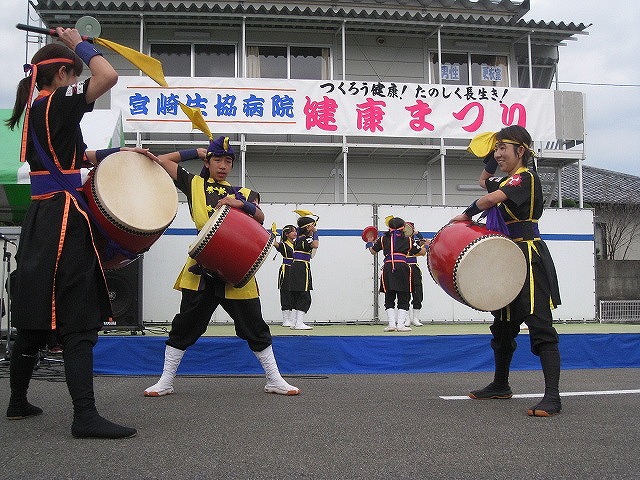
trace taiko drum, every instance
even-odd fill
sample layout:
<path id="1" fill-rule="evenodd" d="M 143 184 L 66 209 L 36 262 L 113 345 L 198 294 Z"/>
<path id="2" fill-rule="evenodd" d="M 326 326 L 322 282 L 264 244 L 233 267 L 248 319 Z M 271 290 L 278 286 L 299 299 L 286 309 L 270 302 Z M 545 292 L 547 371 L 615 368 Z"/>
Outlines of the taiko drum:
<path id="1" fill-rule="evenodd" d="M 446 293 L 456 300 L 477 310 L 484 311 L 500 310 L 514 300 L 522 288 L 526 277 L 526 259 L 519 247 L 508 237 L 499 232 L 488 230 L 484 225 L 472 222 L 455 222 L 446 225 L 439 230 L 431 242 L 427 255 L 427 264 L 432 278 Z"/>
<path id="2" fill-rule="evenodd" d="M 178 196 L 174 183 L 165 170 L 145 155 L 130 151 L 121 151 L 107 156 L 91 171 L 83 189 L 92 217 L 105 235 L 131 254 L 137 255 L 147 251 L 169 226 L 177 214 Z M 99 232 L 96 239 L 104 269 L 120 268 L 131 262 L 131 258 L 120 253 L 112 255 L 106 250 L 107 241 Z"/>
<path id="3" fill-rule="evenodd" d="M 232 285 L 239 288 L 247 284 L 251 278 L 255 275 L 266 259 L 275 240 L 275 236 L 255 220 L 240 210 L 224 205 L 215 211 L 198 234 L 194 242 L 189 249 L 189 255 L 206 270 L 216 274 Z"/>

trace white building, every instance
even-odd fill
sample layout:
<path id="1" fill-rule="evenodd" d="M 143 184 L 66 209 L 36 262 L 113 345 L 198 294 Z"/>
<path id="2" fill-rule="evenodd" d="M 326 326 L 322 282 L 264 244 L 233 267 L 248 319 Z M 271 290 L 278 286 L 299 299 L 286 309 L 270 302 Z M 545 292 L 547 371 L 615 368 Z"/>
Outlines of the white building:
<path id="1" fill-rule="evenodd" d="M 539 171 L 546 174 L 549 201 L 558 194 L 561 167 L 584 160 L 584 94 L 559 90 L 554 82 L 561 44 L 585 33 L 586 25 L 521 20 L 530 2 L 447 0 L 292 1 L 174 2 L 32 0 L 32 4 L 47 27 L 75 25 L 82 16 L 92 16 L 100 23 L 100 36 L 159 58 L 169 87 L 160 87 L 120 56 L 101 49 L 120 74 L 118 86 L 96 106 L 121 112 L 126 145 L 140 144 L 158 153 L 207 144 L 204 135 L 192 127 L 177 107 L 176 99 L 201 108 L 214 135 L 228 135 L 239 152 L 231 181 L 260 191 L 267 220 L 281 226 L 296 220 L 291 210 L 299 206 L 319 213 L 322 244 L 314 261 L 314 302 L 308 317 L 313 321 L 368 321 L 377 318 L 376 263 L 363 253 L 358 231 L 389 213 L 405 212 L 421 231 L 432 234 L 462 207 L 481 194 L 476 185 L 482 163 L 466 152 L 467 141 L 477 133 L 516 123 L 525 125 L 536 141 Z M 594 319 L 593 220 L 591 211 L 579 211 L 577 222 L 563 210 L 550 210 L 544 215 L 554 237 L 550 247 L 567 288 L 578 278 L 586 278 L 584 287 L 562 289 L 568 306 L 559 308 L 558 319 Z M 191 226 L 183 211 L 164 237 L 145 255 L 144 294 L 144 321 L 169 321 L 177 309 L 177 296 L 166 298 L 191 238 L 171 233 Z M 488 315 L 454 303 L 432 284 L 427 269 L 423 267 L 427 299 L 423 317 L 435 320 L 485 320 Z M 259 273 L 266 320 L 279 321 L 274 261 L 269 260 Z M 563 274 L 565 250 L 582 271 Z M 196 161 L 189 168 L 200 169 Z"/>

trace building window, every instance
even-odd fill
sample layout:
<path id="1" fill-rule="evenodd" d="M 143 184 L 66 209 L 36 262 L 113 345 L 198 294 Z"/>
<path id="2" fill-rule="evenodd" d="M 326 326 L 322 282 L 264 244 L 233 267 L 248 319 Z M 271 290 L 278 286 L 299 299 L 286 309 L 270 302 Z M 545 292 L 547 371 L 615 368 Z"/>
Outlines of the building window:
<path id="1" fill-rule="evenodd" d="M 438 62 L 438 55 L 433 51 L 430 55 L 430 82 L 439 83 L 442 78 L 441 84 L 460 85 L 497 86 L 509 86 L 508 57 L 501 55 L 487 55 L 463 53 L 442 52 L 442 67 Z"/>
<path id="2" fill-rule="evenodd" d="M 471 85 L 488 86 L 509 86 L 509 76 L 507 66 L 507 57 L 496 55 L 481 55 L 471 54 Z"/>
<path id="3" fill-rule="evenodd" d="M 165 76 L 191 76 L 191 44 L 151 44 L 151 56 L 155 58 L 161 62 Z"/>
<path id="4" fill-rule="evenodd" d="M 251 78 L 286 78 L 309 79 L 330 79 L 330 49 L 321 47 L 285 46 L 248 46 L 247 51 L 247 76 Z"/>
<path id="5" fill-rule="evenodd" d="M 438 57 L 437 53 L 431 53 L 431 75 L 433 83 L 440 83 L 440 77 L 443 84 L 462 85 L 469 85 L 468 58 L 468 54 L 462 54 L 450 53 L 442 52 L 442 67 L 438 63 Z"/>
<path id="6" fill-rule="evenodd" d="M 236 77 L 236 49 L 234 45 L 195 44 L 194 47 L 194 66 L 195 70 L 194 77 Z"/>
<path id="7" fill-rule="evenodd" d="M 287 47 L 281 46 L 251 46 L 247 48 L 247 76 L 253 78 L 287 78 Z"/>
<path id="8" fill-rule="evenodd" d="M 551 86 L 556 72 L 556 68 L 555 64 L 534 64 L 532 67 L 532 72 L 533 88 L 540 88 L 549 89 Z M 529 70 L 528 61 L 525 59 L 518 59 L 519 63 L 517 70 L 518 72 L 518 86 L 522 88 L 531 87 L 529 79 Z"/>
<path id="9" fill-rule="evenodd" d="M 176 76 L 187 77 L 191 76 L 202 77 L 236 77 L 236 50 L 235 45 L 203 44 L 151 44 L 151 56 L 159 60 L 162 64 L 165 76 Z"/>
<path id="10" fill-rule="evenodd" d="M 301 79 L 320 79 L 324 80 L 329 79 L 329 54 L 330 50 L 328 48 L 314 47 L 292 47 L 290 49 L 290 78 Z"/>

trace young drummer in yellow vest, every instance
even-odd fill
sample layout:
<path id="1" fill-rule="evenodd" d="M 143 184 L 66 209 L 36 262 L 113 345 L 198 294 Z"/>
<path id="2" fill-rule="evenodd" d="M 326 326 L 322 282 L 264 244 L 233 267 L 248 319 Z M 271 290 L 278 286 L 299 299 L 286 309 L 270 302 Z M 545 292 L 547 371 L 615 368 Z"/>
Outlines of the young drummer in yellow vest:
<path id="1" fill-rule="evenodd" d="M 177 369 L 186 349 L 195 343 L 205 331 L 215 309 L 220 305 L 233 319 L 237 336 L 245 340 L 264 368 L 267 379 L 265 392 L 286 395 L 296 395 L 300 393 L 299 389 L 287 383 L 280 374 L 272 349 L 272 339 L 270 330 L 262 316 L 257 282 L 253 277 L 244 287 L 236 288 L 214 274 L 204 272 L 193 258 L 188 258 L 173 287 L 183 293 L 179 313 L 175 315 L 166 345 L 163 371 L 159 381 L 144 391 L 144 396 L 155 397 L 174 393 L 173 384 Z M 192 217 L 197 229 L 201 230 L 216 208 L 225 205 L 239 209 L 260 223 L 264 222 L 264 215 L 259 206 L 259 193 L 246 188 L 233 187 L 225 180 L 233 167 L 235 154 L 226 136 L 211 141 L 207 150 L 201 148 L 176 152 L 158 156 L 157 161 L 174 180 L 177 186 L 187 197 Z M 178 165 L 179 161 L 201 157 L 204 161 L 204 166 L 200 175 L 195 175 Z"/>

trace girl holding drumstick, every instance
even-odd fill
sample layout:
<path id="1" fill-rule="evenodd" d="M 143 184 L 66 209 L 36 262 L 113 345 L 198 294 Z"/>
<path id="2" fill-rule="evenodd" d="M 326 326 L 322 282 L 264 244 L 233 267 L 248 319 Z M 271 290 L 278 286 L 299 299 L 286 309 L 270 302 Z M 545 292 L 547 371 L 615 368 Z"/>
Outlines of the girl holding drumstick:
<path id="1" fill-rule="evenodd" d="M 15 293 L 12 303 L 13 324 L 18 330 L 11 357 L 10 374 L 11 398 L 6 414 L 9 419 L 21 419 L 41 414 L 43 410 L 27 402 L 27 392 L 39 349 L 43 349 L 53 330 L 62 344 L 67 387 L 72 398 L 74 412 L 71 432 L 74 437 L 121 438 L 134 436 L 137 430 L 110 422 L 99 415 L 96 408 L 93 387 L 93 350 L 100 328 L 112 315 L 106 283 L 93 239 L 88 214 L 83 210 L 77 190 L 81 185 L 79 170 L 84 159 L 96 162 L 112 150 L 87 152 L 79 125 L 83 115 L 93 109 L 94 102 L 114 86 L 118 78 L 116 71 L 89 42 L 83 41 L 76 29 L 56 28 L 56 34 L 62 43 L 52 43 L 41 48 L 25 68 L 29 75 L 19 83 L 13 114 L 5 123 L 13 130 L 25 110 L 21 156 L 30 164 L 32 201 L 25 216 L 17 256 L 17 269 L 13 285 Z M 92 75 L 81 83 L 77 80 L 83 69 L 83 62 L 89 66 Z M 31 98 L 36 87 L 40 93 L 31 105 Z"/>

